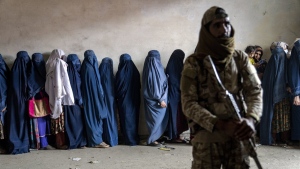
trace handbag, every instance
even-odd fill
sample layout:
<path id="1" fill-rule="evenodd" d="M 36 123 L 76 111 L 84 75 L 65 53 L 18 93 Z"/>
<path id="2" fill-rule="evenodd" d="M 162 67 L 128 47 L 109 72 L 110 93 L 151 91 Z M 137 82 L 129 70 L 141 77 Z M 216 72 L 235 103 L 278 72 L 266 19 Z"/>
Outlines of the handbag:
<path id="1" fill-rule="evenodd" d="M 49 100 L 48 97 L 44 96 L 42 92 L 39 92 L 40 96 L 41 94 L 41 99 L 35 99 L 33 96 L 30 100 L 29 98 L 29 115 L 31 118 L 42 117 L 49 115 L 51 112 L 49 104 Z"/>

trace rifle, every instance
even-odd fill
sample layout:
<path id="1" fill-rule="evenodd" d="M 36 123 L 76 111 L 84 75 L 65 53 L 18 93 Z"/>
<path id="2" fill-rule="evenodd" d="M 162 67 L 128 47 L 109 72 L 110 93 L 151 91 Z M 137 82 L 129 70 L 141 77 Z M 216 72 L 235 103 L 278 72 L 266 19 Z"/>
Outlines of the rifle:
<path id="1" fill-rule="evenodd" d="M 219 83 L 223 89 L 224 90 L 225 90 L 227 98 L 229 98 L 229 100 L 231 103 L 235 111 L 236 118 L 239 120 L 241 120 L 240 110 L 235 100 L 233 95 L 227 90 L 226 89 L 222 83 L 217 72 L 214 64 L 210 56 L 208 54 L 208 57 L 214 71 L 216 77 Z M 249 140 L 241 141 L 242 145 L 245 147 L 247 147 L 247 149 L 246 149 L 251 157 L 253 158 L 258 168 L 259 169 L 263 169 L 258 158 L 257 154 L 255 150 L 255 144 L 254 144 L 252 139 L 250 137 Z"/>

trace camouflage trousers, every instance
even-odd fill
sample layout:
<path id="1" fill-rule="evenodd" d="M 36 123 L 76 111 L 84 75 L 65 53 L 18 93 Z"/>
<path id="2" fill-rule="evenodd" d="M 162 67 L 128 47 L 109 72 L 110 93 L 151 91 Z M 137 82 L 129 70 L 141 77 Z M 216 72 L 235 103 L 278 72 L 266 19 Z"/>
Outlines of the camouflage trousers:
<path id="1" fill-rule="evenodd" d="M 250 168 L 249 163 L 250 165 L 249 156 L 245 155 L 244 151 L 242 148 L 241 143 L 235 140 L 229 140 L 231 141 L 221 142 L 207 143 L 193 142 L 193 156 L 192 169 L 220 169 L 221 167 L 224 169 L 248 169 Z"/>

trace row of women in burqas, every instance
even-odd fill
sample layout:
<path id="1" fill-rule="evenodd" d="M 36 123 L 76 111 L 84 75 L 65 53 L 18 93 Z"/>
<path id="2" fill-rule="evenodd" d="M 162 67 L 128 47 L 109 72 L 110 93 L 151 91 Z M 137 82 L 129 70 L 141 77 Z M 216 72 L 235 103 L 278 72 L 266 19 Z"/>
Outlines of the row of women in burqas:
<path id="1" fill-rule="evenodd" d="M 285 145 L 293 145 L 293 142 L 300 140 L 300 98 L 299 100 L 300 91 L 300 39 L 297 39 L 294 43 L 292 48 L 291 55 L 289 55 L 288 48 L 288 44 L 284 42 L 273 42 L 270 47 L 272 54 L 266 67 L 262 81 L 263 93 L 263 111 L 260 124 L 260 143 L 264 145 L 276 145 L 279 143 Z"/>
<path id="2" fill-rule="evenodd" d="M 26 153 L 33 149 L 53 149 L 52 145 L 60 149 L 69 149 L 87 147 L 105 148 L 118 145 L 118 134 L 117 111 L 119 116 L 120 128 L 125 144 L 133 146 L 139 144 L 138 130 L 140 109 L 140 91 L 141 85 L 139 72 L 128 53 L 121 55 L 117 73 L 114 78 L 112 58 L 103 58 L 99 68 L 97 57 L 91 49 L 84 52 L 84 59 L 82 63 L 76 54 L 67 55 L 60 49 L 54 49 L 45 63 L 42 53 L 34 53 L 31 60 L 26 51 L 19 51 L 10 71 L 1 55 L 0 60 L 0 98 L 1 102 L 0 123 L 0 147 L 5 148 L 7 154 L 15 154 Z M 157 145 L 156 140 L 165 134 L 169 139 L 177 139 L 182 132 L 188 129 L 185 119 L 181 110 L 179 85 L 180 81 L 180 74 L 183 67 L 184 52 L 178 49 L 173 52 L 166 68 L 167 78 L 160 60 L 160 54 L 155 49 L 149 52 L 144 65 L 142 83 L 145 106 L 145 113 L 147 125 L 149 132 L 148 145 Z M 51 113 L 45 117 L 28 117 L 28 100 L 33 98 L 37 100 L 46 96 L 49 100 Z"/>

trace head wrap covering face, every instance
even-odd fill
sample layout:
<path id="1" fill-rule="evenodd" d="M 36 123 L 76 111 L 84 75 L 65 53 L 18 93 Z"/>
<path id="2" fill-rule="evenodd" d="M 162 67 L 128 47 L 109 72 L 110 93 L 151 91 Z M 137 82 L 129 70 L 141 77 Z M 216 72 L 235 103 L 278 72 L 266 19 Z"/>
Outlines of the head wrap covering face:
<path id="1" fill-rule="evenodd" d="M 62 59 L 65 54 L 63 50 L 59 49 L 54 49 L 51 53 L 46 63 L 46 71 L 49 70 L 55 69 L 54 68 L 56 64 L 55 60 L 58 59 Z"/>
<path id="2" fill-rule="evenodd" d="M 34 53 L 32 56 L 32 60 L 33 66 L 35 69 L 35 71 L 37 71 L 39 78 L 43 79 L 45 83 L 46 79 L 46 75 L 45 62 L 42 54 L 40 53 Z"/>
<path id="3" fill-rule="evenodd" d="M 277 41 L 279 42 L 273 42 L 270 47 L 270 49 L 271 51 L 276 48 L 279 47 L 280 47 L 284 50 L 288 49 L 288 44 L 285 42 Z"/>
<path id="4" fill-rule="evenodd" d="M 46 63 L 46 70 L 47 74 L 46 79 L 45 90 L 49 96 L 49 102 L 51 111 L 51 118 L 56 119 L 61 115 L 62 111 L 62 104 L 65 105 L 74 105 L 74 98 L 72 89 L 70 83 L 69 77 L 67 71 L 67 63 L 62 59 L 66 57 L 64 51 L 60 49 L 54 49 L 51 53 Z"/>
<path id="5" fill-rule="evenodd" d="M 69 54 L 67 58 L 67 61 L 68 65 L 72 65 L 77 72 L 80 72 L 81 62 L 76 54 Z"/>
<path id="6" fill-rule="evenodd" d="M 84 57 L 87 62 L 92 65 L 95 72 L 95 74 L 97 77 L 97 82 L 100 83 L 101 83 L 100 76 L 99 72 L 98 71 L 98 61 L 96 56 L 93 50 L 86 50 L 84 53 Z M 97 71 L 98 73 L 96 73 Z"/>
<path id="7" fill-rule="evenodd" d="M 99 74 L 100 72 L 102 86 L 104 90 L 105 94 L 109 95 L 110 96 L 114 96 L 114 81 L 113 66 L 113 60 L 111 58 L 107 57 L 106 57 L 104 58 L 103 58 L 101 63 L 99 67 Z"/>
<path id="8" fill-rule="evenodd" d="M 185 55 L 185 54 L 182 50 L 178 49 L 176 49 L 172 54 L 167 64 L 166 69 L 166 75 L 167 73 L 169 77 L 168 78 L 169 84 L 171 84 L 172 84 L 172 86 L 170 85 L 169 88 L 169 89 L 174 88 L 179 89 L 180 80 L 181 78 L 181 74 L 183 67 L 183 62 Z"/>
<path id="9" fill-rule="evenodd" d="M 224 63 L 231 58 L 234 51 L 234 28 L 231 26 L 232 27 L 231 32 L 231 37 L 219 38 L 213 36 L 205 26 L 205 25 L 218 18 L 224 18 L 229 16 L 224 12 L 217 14 L 216 15 L 216 10 L 220 8 L 215 6 L 207 10 L 204 15 L 202 20 L 200 32 L 199 37 L 199 41 L 196 48 L 195 53 L 199 53 L 207 55 L 209 55 L 212 57 L 216 64 L 220 63 Z"/>
<path id="10" fill-rule="evenodd" d="M 82 100 L 81 91 L 80 86 L 81 88 L 81 82 L 80 73 L 81 63 L 77 55 L 75 54 L 69 54 L 67 58 L 68 69 L 67 67 L 67 69 L 70 81 L 70 85 L 71 85 L 74 97 L 75 103 L 76 104 L 81 106 L 82 104 Z"/>
<path id="11" fill-rule="evenodd" d="M 45 62 L 42 54 L 40 53 L 34 53 L 32 56 L 32 69 L 29 79 L 28 85 L 30 90 L 31 96 L 34 96 L 39 92 L 45 87 L 46 77 L 46 71 Z"/>
<path id="12" fill-rule="evenodd" d="M 119 70 L 127 61 L 131 61 L 131 56 L 129 54 L 125 53 L 126 54 L 122 54 L 119 59 L 119 63 L 118 68 Z"/>

